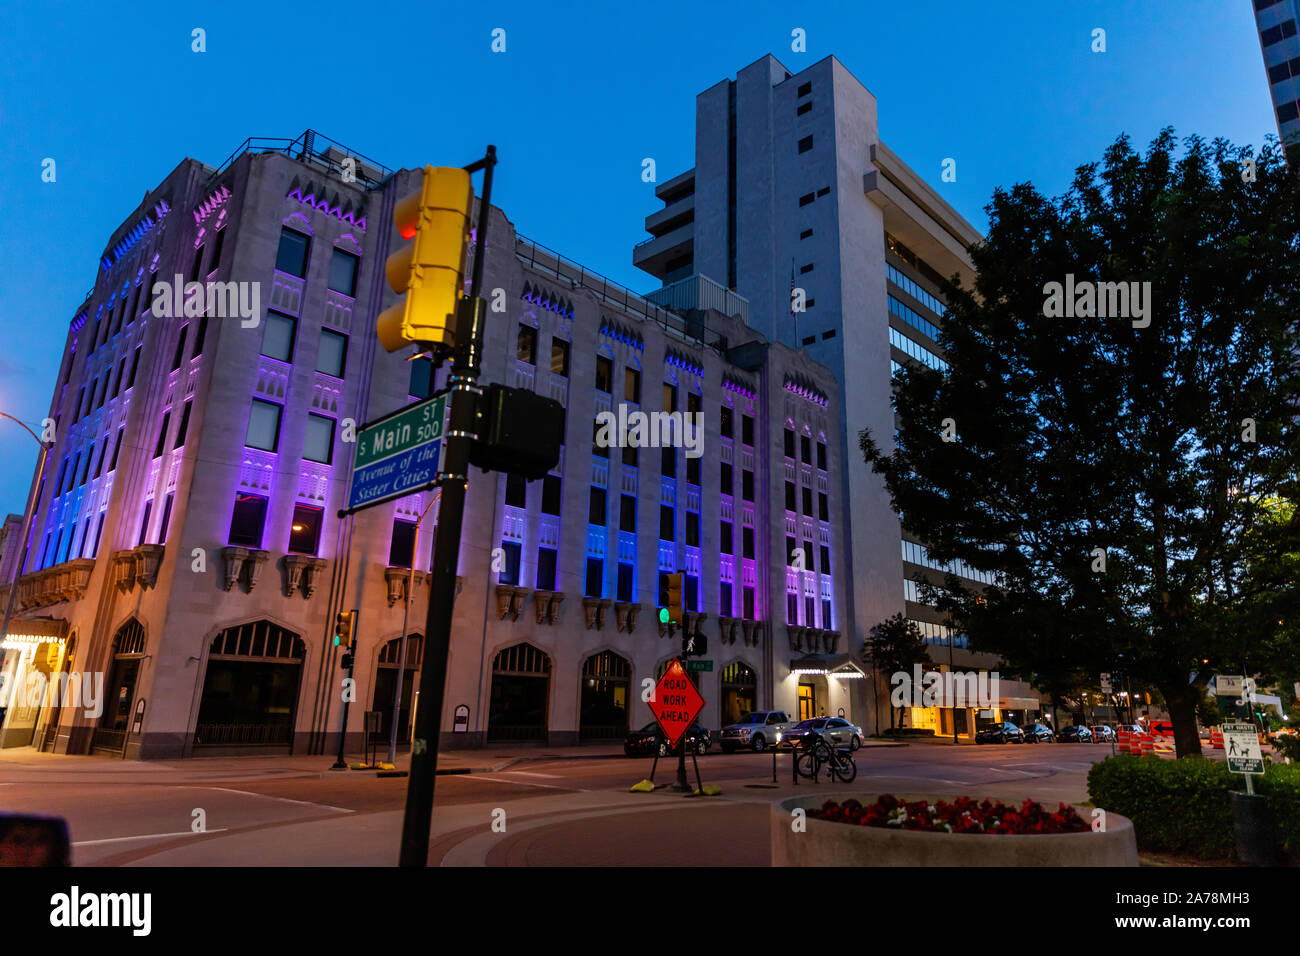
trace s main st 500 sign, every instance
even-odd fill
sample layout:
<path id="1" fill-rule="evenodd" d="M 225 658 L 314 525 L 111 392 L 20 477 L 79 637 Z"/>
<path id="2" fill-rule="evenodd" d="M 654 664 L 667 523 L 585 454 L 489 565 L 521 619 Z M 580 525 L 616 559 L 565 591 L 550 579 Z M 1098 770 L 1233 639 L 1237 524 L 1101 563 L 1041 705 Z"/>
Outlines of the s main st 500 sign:
<path id="1" fill-rule="evenodd" d="M 377 504 L 430 484 L 437 474 L 446 416 L 446 395 L 441 395 L 403 409 L 358 431 L 354 468 L 348 505 L 352 509 Z"/>

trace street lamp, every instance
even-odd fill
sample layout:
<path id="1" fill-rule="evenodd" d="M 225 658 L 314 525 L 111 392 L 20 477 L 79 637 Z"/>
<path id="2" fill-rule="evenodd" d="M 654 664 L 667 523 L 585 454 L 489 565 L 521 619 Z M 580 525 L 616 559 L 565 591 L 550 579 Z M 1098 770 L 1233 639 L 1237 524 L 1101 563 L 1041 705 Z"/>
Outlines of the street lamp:
<path id="1" fill-rule="evenodd" d="M 18 584 L 26 559 L 26 544 L 38 494 L 40 489 L 49 448 L 53 445 L 48 445 L 29 427 L 22 421 L 4 412 L 0 412 L 0 417 L 16 422 L 34 438 L 41 447 L 41 452 L 36 479 L 30 492 L 26 511 L 24 515 L 17 552 L 16 562 L 3 617 L 0 621 L 0 641 L 7 635 L 16 599 Z"/>
<path id="2" fill-rule="evenodd" d="M 404 681 L 404 672 L 407 648 L 407 629 L 410 605 L 412 600 L 415 557 L 418 553 L 418 536 L 421 523 L 432 507 L 440 499 L 440 489 L 418 518 L 415 526 L 404 606 L 403 622 L 401 634 L 398 667 L 395 683 L 394 700 L 387 763 L 395 765 L 401 697 Z M 425 652 L 427 653 L 428 635 L 425 634 Z"/>

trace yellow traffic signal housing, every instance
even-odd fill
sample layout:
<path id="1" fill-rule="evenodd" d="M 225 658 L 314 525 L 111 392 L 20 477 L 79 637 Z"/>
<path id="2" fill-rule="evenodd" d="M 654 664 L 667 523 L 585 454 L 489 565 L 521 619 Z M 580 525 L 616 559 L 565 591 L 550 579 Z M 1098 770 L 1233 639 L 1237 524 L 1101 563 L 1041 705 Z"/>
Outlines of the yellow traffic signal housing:
<path id="1" fill-rule="evenodd" d="M 384 271 L 392 290 L 406 297 L 377 317 L 376 328 L 381 345 L 390 353 L 419 342 L 454 347 L 454 317 L 458 300 L 462 297 L 465 260 L 469 237 L 469 218 L 473 196 L 470 173 L 461 168 L 428 166 L 424 168 L 421 190 L 400 200 L 394 210 L 394 223 L 404 239 L 413 240 L 388 257 Z"/>
<path id="2" fill-rule="evenodd" d="M 355 612 L 349 611 L 342 611 L 337 614 L 335 632 L 335 645 L 345 648 L 352 648 L 354 636 Z"/>
<path id="3" fill-rule="evenodd" d="M 667 607 L 669 618 L 669 623 L 673 625 L 679 625 L 684 621 L 683 606 L 683 590 L 682 581 L 683 577 L 681 573 L 672 573 L 667 576 Z"/>

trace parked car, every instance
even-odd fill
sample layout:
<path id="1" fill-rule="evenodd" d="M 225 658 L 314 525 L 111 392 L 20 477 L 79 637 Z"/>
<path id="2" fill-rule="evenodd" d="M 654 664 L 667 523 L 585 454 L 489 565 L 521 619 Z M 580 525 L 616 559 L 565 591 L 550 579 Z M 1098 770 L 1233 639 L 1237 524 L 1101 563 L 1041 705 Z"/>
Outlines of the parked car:
<path id="1" fill-rule="evenodd" d="M 1069 742 L 1092 743 L 1096 740 L 1093 731 L 1087 727 L 1082 725 L 1071 725 L 1061 729 L 1056 736 L 1057 742 Z"/>
<path id="2" fill-rule="evenodd" d="M 1111 726 L 1103 724 L 1104 725 L 1094 725 L 1090 728 L 1093 734 L 1095 742 L 1100 743 L 1115 742 L 1117 739 L 1117 733 Z"/>
<path id="3" fill-rule="evenodd" d="M 724 753 L 730 753 L 742 747 L 747 747 L 756 752 L 762 752 L 770 746 L 776 746 L 781 743 L 783 733 L 789 729 L 790 721 L 786 712 L 777 710 L 771 711 L 755 711 L 744 714 L 740 720 L 722 728 L 719 734 L 719 745 Z"/>
<path id="4" fill-rule="evenodd" d="M 837 749 L 846 747 L 854 751 L 860 748 L 862 739 L 862 728 L 838 717 L 819 717 L 802 721 L 785 731 L 782 736 L 781 744 L 797 748 L 804 746 L 812 736 L 819 735 Z"/>
<path id="5" fill-rule="evenodd" d="M 1024 742 L 1029 743 L 1037 743 L 1041 742 L 1052 743 L 1056 741 L 1056 735 L 1048 726 L 1040 722 L 1036 722 L 1030 727 L 1024 729 Z"/>
<path id="6" fill-rule="evenodd" d="M 1131 734 L 1146 734 L 1145 728 L 1138 724 L 1119 724 L 1115 729 L 1117 734 L 1122 731 L 1126 731 Z"/>
<path id="7" fill-rule="evenodd" d="M 651 755 L 656 753 L 661 757 L 667 757 L 670 752 L 667 741 L 657 722 L 653 721 L 640 729 L 629 732 L 625 739 L 624 748 L 626 756 Z M 697 754 L 703 754 L 707 752 L 712 742 L 709 731 L 697 722 L 690 728 L 685 737 L 687 746 Z"/>
<path id="8" fill-rule="evenodd" d="M 976 743 L 995 743 L 1004 744 L 1009 742 L 1016 743 L 1024 743 L 1025 737 L 1024 732 L 1014 724 L 1007 722 L 999 722 L 978 731 L 976 735 Z"/>

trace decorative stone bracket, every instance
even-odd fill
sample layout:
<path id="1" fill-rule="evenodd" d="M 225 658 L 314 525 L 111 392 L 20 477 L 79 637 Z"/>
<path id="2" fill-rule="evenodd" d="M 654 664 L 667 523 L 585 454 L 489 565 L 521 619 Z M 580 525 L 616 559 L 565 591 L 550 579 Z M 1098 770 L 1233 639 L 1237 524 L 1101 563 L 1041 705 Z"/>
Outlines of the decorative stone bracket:
<path id="1" fill-rule="evenodd" d="M 319 573 L 326 563 L 324 559 L 303 555 L 290 554 L 282 558 L 285 573 L 284 588 L 285 597 L 290 597 L 300 586 L 305 596 L 310 598 L 314 592 L 320 577 Z"/>
<path id="2" fill-rule="evenodd" d="M 262 568 L 269 556 L 268 551 L 240 548 L 242 547 L 226 547 L 221 550 L 224 564 L 224 586 L 227 591 L 232 590 L 237 583 L 243 581 L 249 593 L 254 589 Z"/>
<path id="3" fill-rule="evenodd" d="M 584 616 L 587 629 L 601 630 L 603 626 L 606 612 L 612 603 L 609 599 L 587 597 L 583 598 Z"/>
<path id="4" fill-rule="evenodd" d="M 553 625 L 557 623 L 558 618 L 561 606 L 566 596 L 564 592 L 552 592 L 548 604 L 547 618 L 549 623 Z"/>
<path id="5" fill-rule="evenodd" d="M 412 576 L 411 569 L 397 566 L 390 566 L 385 568 L 385 576 L 387 587 L 387 600 L 390 607 L 407 597 L 406 593 L 408 578 Z M 418 588 L 428 584 L 429 576 L 428 572 L 416 570 L 413 574 L 414 586 Z M 460 578 L 458 577 L 457 594 L 460 588 Z"/>
<path id="6" fill-rule="evenodd" d="M 514 594 L 513 586 L 497 584 L 494 588 L 498 618 L 503 621 L 511 611 L 511 606 Z"/>
<path id="7" fill-rule="evenodd" d="M 630 633 L 634 630 L 637 617 L 641 608 L 641 603 L 621 602 L 615 602 L 616 631 Z"/>
<path id="8" fill-rule="evenodd" d="M 802 651 L 803 647 L 803 637 L 805 629 L 797 625 L 787 625 L 787 629 L 790 649 L 793 651 Z M 748 639 L 749 635 L 746 635 L 746 643 L 749 643 Z"/>
<path id="9" fill-rule="evenodd" d="M 761 645 L 763 638 L 764 626 L 763 622 L 754 622 L 753 637 L 753 646 L 757 647 Z"/>
<path id="10" fill-rule="evenodd" d="M 541 590 L 537 590 L 534 594 L 534 607 L 536 623 L 540 625 L 544 624 L 546 619 L 552 592 Z"/>
<path id="11" fill-rule="evenodd" d="M 840 636 L 838 631 L 823 631 L 823 639 L 826 653 L 831 654 L 837 653 L 837 648 Z"/>
<path id="12" fill-rule="evenodd" d="M 158 544 L 143 544 L 134 549 L 115 552 L 111 557 L 113 582 L 122 593 L 130 592 L 138 583 L 143 588 L 155 586 L 158 572 L 165 547 Z"/>
<path id="13" fill-rule="evenodd" d="M 720 640 L 720 644 L 734 644 L 735 640 L 735 619 L 728 616 L 719 616 Z"/>
<path id="14" fill-rule="evenodd" d="M 524 605 L 533 593 L 533 589 L 518 587 L 514 587 L 512 595 L 511 612 L 511 617 L 512 621 L 517 621 L 522 611 Z"/>
<path id="15" fill-rule="evenodd" d="M 121 592 L 125 593 L 131 590 L 135 584 L 135 555 L 132 550 L 114 552 L 111 557 L 113 582 Z"/>

